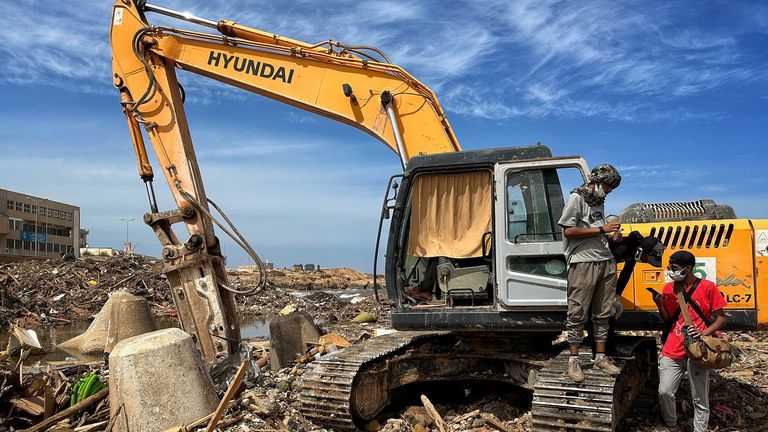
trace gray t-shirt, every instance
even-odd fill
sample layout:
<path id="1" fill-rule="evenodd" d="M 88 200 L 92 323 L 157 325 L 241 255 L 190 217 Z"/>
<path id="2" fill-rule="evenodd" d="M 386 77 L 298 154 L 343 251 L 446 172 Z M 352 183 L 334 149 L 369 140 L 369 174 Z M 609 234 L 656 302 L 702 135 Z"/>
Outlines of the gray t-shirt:
<path id="1" fill-rule="evenodd" d="M 562 227 L 599 227 L 605 225 L 604 205 L 589 206 L 581 195 L 572 192 L 566 203 L 561 217 L 557 223 Z M 602 235 L 580 239 L 570 239 L 564 236 L 564 246 L 567 263 L 590 262 L 595 262 L 613 259 L 607 238 Z"/>

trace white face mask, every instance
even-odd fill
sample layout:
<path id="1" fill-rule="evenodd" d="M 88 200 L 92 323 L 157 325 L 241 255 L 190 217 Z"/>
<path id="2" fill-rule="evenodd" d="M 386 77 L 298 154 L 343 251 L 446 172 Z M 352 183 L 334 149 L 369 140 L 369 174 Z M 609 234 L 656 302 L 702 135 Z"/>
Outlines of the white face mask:
<path id="1" fill-rule="evenodd" d="M 667 277 L 668 277 L 674 281 L 683 281 L 685 278 L 686 274 L 685 270 L 681 270 L 677 271 L 667 270 L 666 273 Z"/>
<path id="2" fill-rule="evenodd" d="M 594 190 L 593 191 L 593 195 L 598 198 L 605 198 L 606 194 L 601 184 L 595 184 Z"/>

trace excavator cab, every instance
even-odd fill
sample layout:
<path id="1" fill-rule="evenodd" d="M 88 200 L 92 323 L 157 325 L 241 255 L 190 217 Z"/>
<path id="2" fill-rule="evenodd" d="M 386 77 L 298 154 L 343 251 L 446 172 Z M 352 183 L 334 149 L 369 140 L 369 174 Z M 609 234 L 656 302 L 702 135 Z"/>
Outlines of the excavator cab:
<path id="1" fill-rule="evenodd" d="M 562 231 L 557 223 L 570 190 L 584 182 L 589 171 L 585 161 L 577 157 L 552 157 L 547 146 L 531 146 L 420 156 L 411 159 L 404 174 L 393 209 L 387 253 L 386 277 L 388 294 L 395 307 L 392 323 L 406 329 L 467 329 L 491 322 L 500 329 L 525 329 L 515 315 L 523 315 L 526 321 L 537 322 L 536 314 L 546 316 L 549 323 L 563 322 L 566 306 L 566 265 L 563 252 Z M 429 293 L 430 300 L 416 305 L 408 293 L 415 289 Z"/>

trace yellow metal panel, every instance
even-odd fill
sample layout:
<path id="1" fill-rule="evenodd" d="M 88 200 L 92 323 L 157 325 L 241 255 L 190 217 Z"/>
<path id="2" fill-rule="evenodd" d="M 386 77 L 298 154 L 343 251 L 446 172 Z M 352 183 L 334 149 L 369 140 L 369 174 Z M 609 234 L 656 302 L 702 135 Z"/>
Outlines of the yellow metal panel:
<path id="1" fill-rule="evenodd" d="M 764 329 L 768 328 L 768 291 L 768 261 L 768 219 L 752 220 L 753 227 L 755 231 L 755 251 L 756 271 L 755 290 L 756 294 L 758 318 L 758 327 Z"/>
<path id="2" fill-rule="evenodd" d="M 191 39 L 168 34 L 157 36 L 158 46 L 152 50 L 165 58 L 172 59 L 179 67 L 339 121 L 364 130 L 397 152 L 396 141 L 381 102 L 381 93 L 388 91 L 395 95 L 395 107 L 406 152 L 406 160 L 415 155 L 459 151 L 442 113 L 437 111 L 421 92 L 417 82 L 408 82 L 392 72 L 372 67 L 362 67 L 356 64 L 337 64 L 298 55 L 258 50 L 240 46 L 230 46 L 210 41 Z M 357 104 L 343 95 L 342 84 L 348 84 L 353 89 Z"/>
<path id="3" fill-rule="evenodd" d="M 667 246 L 661 270 L 646 264 L 640 263 L 636 266 L 632 280 L 632 287 L 627 287 L 623 300 L 628 309 L 655 311 L 656 307 L 647 288 L 652 288 L 660 292 L 664 285 L 664 274 L 670 255 L 679 250 L 688 250 L 697 257 L 696 275 L 714 281 L 727 300 L 729 309 L 752 309 L 756 307 L 756 268 L 754 246 L 754 234 L 750 220 L 744 219 L 697 221 L 683 222 L 666 222 L 642 224 L 631 224 L 625 227 L 625 232 L 638 231 L 645 236 L 652 234 L 663 242 Z"/>

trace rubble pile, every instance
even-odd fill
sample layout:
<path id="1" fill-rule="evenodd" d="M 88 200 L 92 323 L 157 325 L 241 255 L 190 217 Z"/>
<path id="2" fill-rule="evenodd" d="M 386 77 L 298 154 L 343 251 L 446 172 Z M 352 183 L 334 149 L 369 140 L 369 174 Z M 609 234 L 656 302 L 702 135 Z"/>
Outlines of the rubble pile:
<path id="1" fill-rule="evenodd" d="M 300 271 L 286 269 L 272 270 L 267 271 L 268 287 L 279 287 L 291 290 L 329 290 L 352 289 L 372 289 L 372 275 L 348 268 L 331 268 L 318 270 Z M 227 270 L 231 282 L 238 281 L 247 285 L 254 282 L 258 274 L 254 266 L 244 266 L 237 269 Z M 384 276 L 378 276 L 377 281 L 378 286 L 384 286 Z"/>
<path id="2" fill-rule="evenodd" d="M 65 262 L 54 260 L 16 262 L 0 266 L 0 326 L 7 326 L 12 320 L 27 326 L 58 324 L 88 319 L 94 315 L 106 302 L 109 292 L 123 290 L 147 299 L 153 307 L 154 315 L 165 315 L 173 311 L 173 303 L 167 281 L 161 273 L 158 261 L 137 255 L 122 255 L 113 257 L 91 257 Z"/>
<path id="3" fill-rule="evenodd" d="M 74 261 L 64 262 L 57 260 L 32 260 L 0 265 L 0 328 L 14 322 L 29 327 L 59 324 L 90 319 L 104 305 L 111 291 L 125 291 L 148 300 L 155 316 L 175 316 L 174 305 L 167 280 L 161 272 L 161 261 L 139 255 L 120 255 L 111 257 L 85 257 Z M 320 297 L 298 302 L 317 318 L 328 323 L 344 322 L 371 305 L 370 302 L 342 310 L 337 308 L 350 304 L 318 290 L 364 289 L 371 284 L 371 276 L 351 269 L 342 268 L 310 271 L 269 270 L 268 286 L 250 296 L 237 296 L 238 313 L 259 315 L 268 318 L 295 299 L 289 291 L 308 290 Z M 243 291 L 255 285 L 257 273 L 248 268 L 244 270 L 228 270 L 231 286 Z"/>
<path id="4" fill-rule="evenodd" d="M 724 369 L 710 372 L 710 415 L 709 430 L 768 431 L 768 415 L 762 407 L 768 406 L 768 332 L 729 332 L 728 337 L 733 341 L 736 357 L 733 364 Z M 659 432 L 668 430 L 661 426 L 657 405 L 646 411 L 632 410 L 622 423 L 622 430 L 645 432 Z M 677 407 L 681 430 L 692 430 L 693 408 L 691 404 L 691 393 L 688 379 L 684 378 L 677 393 Z M 650 389 L 653 397 L 655 389 Z"/>
<path id="5" fill-rule="evenodd" d="M 530 413 L 520 410 L 519 406 L 524 406 L 525 395 L 511 392 L 502 394 L 493 391 L 466 396 L 461 401 L 457 398 L 451 402 L 432 405 L 428 398 L 423 402 L 416 400 L 399 410 L 386 413 L 380 420 L 373 421 L 364 427 L 366 431 L 439 431 L 435 422 L 442 421 L 446 431 L 524 431 L 530 429 Z M 300 407 L 299 399 L 303 386 L 301 377 L 306 365 L 299 364 L 292 368 L 286 368 L 279 371 L 265 371 L 258 386 L 243 393 L 238 400 L 232 403 L 229 417 L 239 419 L 222 430 L 232 432 L 241 432 L 257 430 L 318 431 L 325 430 L 306 419 L 299 411 Z"/>
<path id="6" fill-rule="evenodd" d="M 467 390 L 458 386 L 454 389 L 442 388 L 429 394 L 437 394 L 432 400 L 438 421 L 431 415 L 425 403 L 410 399 L 404 406 L 388 412 L 366 426 L 367 431 L 412 431 L 437 432 L 442 430 L 456 432 L 463 431 L 484 432 L 497 431 L 516 432 L 529 431 L 531 427 L 530 392 L 520 389 L 499 389 L 491 384 Z M 740 356 L 733 365 L 724 370 L 712 372 L 710 396 L 711 415 L 709 424 L 710 430 L 731 430 L 759 432 L 768 430 L 768 416 L 764 409 L 768 401 L 768 334 L 756 333 L 733 333 Z M 299 363 L 295 367 L 272 371 L 265 370 L 259 385 L 243 394 L 241 399 L 233 404 L 233 417 L 238 419 L 223 430 L 240 432 L 262 429 L 301 431 L 319 431 L 323 429 L 301 416 L 299 398 L 303 385 L 301 377 L 308 365 Z M 623 431 L 658 432 L 669 431 L 658 418 L 658 408 L 652 404 L 646 408 L 630 410 L 618 430 Z M 682 422 L 678 431 L 691 430 L 692 409 L 688 383 L 685 378 L 678 394 L 678 412 Z M 362 335 L 371 331 L 371 324 L 358 327 L 358 334 Z M 650 396 L 654 397 L 655 389 L 650 387 Z M 443 429 L 436 425 L 441 420 Z M 358 337 L 357 343 L 366 337 Z M 450 396 L 458 391 L 458 396 Z"/>
<path id="7" fill-rule="evenodd" d="M 335 332 L 333 349 L 322 344 L 311 349 L 293 366 L 274 371 L 264 360 L 259 376 L 231 400 L 218 423 L 218 430 L 233 431 L 269 430 L 282 431 L 323 431 L 300 413 L 303 374 L 316 358 L 345 345 L 337 343 L 340 338 L 353 345 L 391 329 L 388 306 L 377 303 L 370 288 L 364 289 L 370 277 L 346 268 L 312 271 L 270 270 L 270 284 L 252 296 L 236 296 L 238 311 L 242 314 L 254 314 L 267 319 L 294 311 L 307 312 L 326 335 Z M 110 290 L 126 290 L 150 300 L 155 314 L 165 314 L 174 307 L 166 282 L 155 261 L 137 255 L 106 258 L 88 258 L 66 263 L 52 261 L 18 263 L 0 266 L 0 324 L 5 327 L 10 320 L 44 325 L 89 317 L 103 305 Z M 507 431 L 525 431 L 531 428 L 530 391 L 485 384 L 466 387 L 445 385 L 439 388 L 424 388 L 402 400 L 364 428 L 370 431 Z M 738 357 L 732 366 L 712 373 L 710 396 L 710 430 L 768 431 L 768 415 L 764 408 L 768 403 L 768 333 L 754 332 L 731 333 Z M 50 365 L 44 371 L 30 368 L 29 353 L 22 353 L 22 359 L 15 357 L 0 361 L 0 430 L 30 427 L 44 420 L 46 409 L 59 414 L 68 408 L 74 382 L 94 372 L 106 380 L 107 371 L 103 362 Z M 61 420 L 55 430 L 96 431 L 109 429 L 108 402 L 104 399 Z M 650 404 L 645 409 L 631 409 L 618 430 L 658 432 L 665 430 L 653 405 L 654 389 L 650 388 Z M 693 413 L 688 382 L 684 379 L 678 395 L 678 407 L 681 419 L 689 422 Z M 255 272 L 248 270 L 230 271 L 230 284 L 238 289 L 247 289 L 255 284 Z M 269 341 L 253 339 L 247 342 L 254 348 L 254 358 L 266 358 L 269 354 Z M 691 430 L 690 424 L 684 424 L 677 430 Z M 349 293 L 329 292 L 348 287 Z"/>
<path id="8" fill-rule="evenodd" d="M 108 390 L 105 386 L 108 378 L 107 368 L 100 362 L 84 363 L 72 363 L 60 362 L 48 365 L 44 370 L 22 366 L 29 356 L 27 352 L 16 358 L 9 358 L 0 362 L 0 430 L 26 429 L 34 432 L 46 430 L 58 422 L 58 430 L 73 430 L 88 425 L 93 426 L 89 430 L 104 430 L 110 419 L 107 398 Z M 94 391 L 79 392 L 80 398 L 72 396 L 74 388 L 77 397 L 78 389 L 91 376 L 89 388 Z M 40 421 L 44 418 L 49 419 L 48 424 Z"/>
<path id="9" fill-rule="evenodd" d="M 389 320 L 389 306 L 376 302 L 372 295 L 361 296 L 348 299 L 341 298 L 329 293 L 321 291 L 312 292 L 306 295 L 295 295 L 289 291 L 281 288 L 266 289 L 260 294 L 252 296 L 241 296 L 236 299 L 238 310 L 242 314 L 257 316 L 269 319 L 275 316 L 286 307 L 290 307 L 294 310 L 301 310 L 312 316 L 316 324 L 326 328 L 336 325 L 346 325 L 362 312 L 370 312 L 382 326 Z"/>

